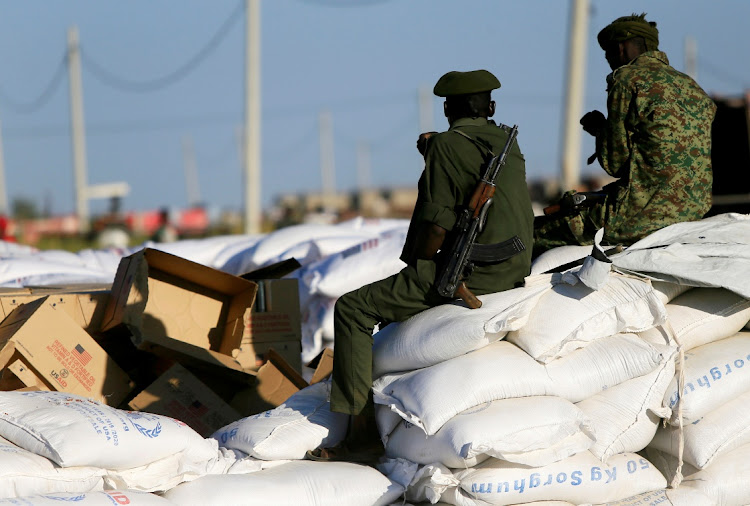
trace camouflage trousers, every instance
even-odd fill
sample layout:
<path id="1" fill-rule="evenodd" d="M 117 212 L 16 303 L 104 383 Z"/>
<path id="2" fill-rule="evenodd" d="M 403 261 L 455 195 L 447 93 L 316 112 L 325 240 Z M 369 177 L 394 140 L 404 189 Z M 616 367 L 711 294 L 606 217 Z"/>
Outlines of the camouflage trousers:
<path id="1" fill-rule="evenodd" d="M 602 202 L 580 209 L 571 214 L 546 216 L 536 216 L 534 223 L 534 238 L 533 259 L 546 251 L 556 247 L 567 245 L 592 245 L 596 231 L 605 226 L 606 207 Z"/>
<path id="2" fill-rule="evenodd" d="M 424 310 L 444 303 L 449 300 L 440 296 L 434 287 L 435 267 L 433 262 L 419 259 L 417 268 L 408 266 L 399 273 L 346 294 L 337 300 L 334 311 L 334 361 L 330 401 L 331 411 L 350 414 L 371 414 L 373 410 L 372 393 L 372 362 L 373 330 L 375 325 L 402 321 Z"/>

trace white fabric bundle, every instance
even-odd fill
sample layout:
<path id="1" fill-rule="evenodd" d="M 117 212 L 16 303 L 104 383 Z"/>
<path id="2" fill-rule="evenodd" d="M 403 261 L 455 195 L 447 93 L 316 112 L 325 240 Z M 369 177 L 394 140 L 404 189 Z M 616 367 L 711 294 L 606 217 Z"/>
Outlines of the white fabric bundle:
<path id="1" fill-rule="evenodd" d="M 0 392 L 0 436 L 29 451 L 47 458 L 63 467 L 80 466 L 90 466 L 108 469 L 127 469 L 145 465 L 179 453 L 182 460 L 200 465 L 216 460 L 221 456 L 215 441 L 204 439 L 187 425 L 166 416 L 119 410 L 79 396 L 60 392 L 35 391 L 31 392 Z"/>
<path id="2" fill-rule="evenodd" d="M 478 406 L 458 414 L 450 420 L 433 436 L 427 436 L 422 429 L 403 420 L 387 438 L 386 455 L 393 458 L 403 458 L 419 464 L 439 463 L 452 468 L 471 467 L 491 456 L 512 462 L 534 466 L 546 465 L 587 449 L 591 446 L 594 436 L 587 420 L 581 410 L 567 400 L 558 397 L 541 396 L 499 400 Z"/>
<path id="3" fill-rule="evenodd" d="M 32 495 L 65 492 L 84 492 L 103 489 L 104 470 L 92 467 L 83 467 L 61 468 L 45 458 L 23 449 L 0 437 L 0 498 L 18 497 Z"/>
<path id="4" fill-rule="evenodd" d="M 663 279 L 693 286 L 722 287 L 744 296 L 750 299 L 750 286 L 747 282 L 750 277 L 750 215 L 727 213 L 698 221 L 678 223 L 659 230 L 630 246 L 623 252 L 612 257 L 614 267 L 619 270 L 646 273 L 653 278 Z"/>
<path id="5" fill-rule="evenodd" d="M 383 376 L 373 383 L 375 403 L 387 405 L 404 419 L 422 428 L 429 435 L 435 434 L 442 425 L 459 412 L 490 401 L 508 398 L 545 395 L 560 396 L 575 403 L 629 379 L 647 374 L 656 368 L 662 359 L 662 354 L 651 345 L 631 334 L 621 334 L 595 341 L 586 347 L 547 365 L 540 364 L 517 347 L 505 341 L 499 341 L 473 352 L 427 368 L 402 374 Z"/>
<path id="6" fill-rule="evenodd" d="M 39 495 L 10 499 L 0 500 L 0 505 L 29 506 L 58 506 L 62 504 L 73 504 L 83 506 L 107 506 L 118 505 L 141 506 L 170 506 L 171 502 L 156 495 L 144 492 L 128 490 L 108 490 L 83 493 L 63 492 L 53 494 Z"/>
<path id="7" fill-rule="evenodd" d="M 461 506 L 505 505 L 550 500 L 568 501 L 577 504 L 613 502 L 638 494 L 666 488 L 666 481 L 659 471 L 645 459 L 634 453 L 617 454 L 604 464 L 589 452 L 583 452 L 547 466 L 532 468 L 495 459 L 488 460 L 473 468 L 454 471 L 454 478 L 459 482 L 458 486 L 445 488 L 441 496 L 442 501 Z"/>
<path id="8" fill-rule="evenodd" d="M 674 377 L 666 391 L 663 402 L 673 411 L 670 420 L 672 424 L 678 423 L 676 406 L 681 403 L 682 416 L 685 423 L 691 423 L 699 419 L 740 395 L 750 390 L 750 332 L 740 332 L 733 336 L 694 348 L 685 354 L 684 379 L 684 390 L 681 399 L 678 392 L 678 378 Z"/>
<path id="9" fill-rule="evenodd" d="M 373 350 L 373 377 L 377 378 L 385 374 L 412 370 L 427 367 L 481 348 L 504 337 L 508 331 L 520 328 L 527 322 L 532 309 L 542 295 L 552 288 L 550 276 L 545 276 L 524 287 L 480 296 L 482 308 L 470 309 L 459 303 L 446 304 L 426 310 L 401 323 L 391 323 L 375 334 Z"/>
<path id="10" fill-rule="evenodd" d="M 386 477 L 374 468 L 345 462 L 327 462 L 295 461 L 247 475 L 216 475 L 203 477 L 188 483 L 181 484 L 165 493 L 164 497 L 176 505 L 192 506 L 202 504 L 257 506 L 298 506 L 308 504 L 332 506 L 373 506 L 390 504 L 403 494 L 404 487 Z"/>
<path id="11" fill-rule="evenodd" d="M 750 317 L 750 300 L 722 288 L 695 288 L 677 297 L 665 306 L 669 323 L 674 331 L 678 342 L 684 351 L 734 335 L 745 325 Z M 664 328 L 654 328 L 639 333 L 641 337 L 651 342 L 665 343 L 670 337 Z"/>
<path id="12" fill-rule="evenodd" d="M 664 306 L 649 282 L 642 279 L 614 274 L 610 274 L 605 286 L 595 291 L 581 283 L 573 285 L 559 283 L 541 297 L 529 316 L 528 323 L 519 329 L 509 333 L 506 339 L 524 350 L 537 360 L 546 363 L 585 346 L 592 341 L 621 332 L 639 332 L 664 323 L 666 316 Z"/>
<path id="13" fill-rule="evenodd" d="M 696 421 L 684 426 L 684 449 L 683 460 L 698 469 L 703 469 L 719 456 L 750 442 L 750 391 L 739 396 Z M 648 447 L 674 456 L 678 456 L 679 436 L 679 427 L 660 427 Z"/>
<path id="14" fill-rule="evenodd" d="M 645 448 L 653 438 L 661 418 L 668 415 L 669 410 L 662 408 L 662 400 L 667 387 L 674 376 L 676 350 L 662 345 L 663 360 L 655 370 L 645 375 L 623 382 L 582 401 L 577 404 L 589 420 L 596 436 L 595 442 L 590 449 L 591 453 L 605 462 L 613 455 L 625 452 L 636 452 Z"/>
<path id="15" fill-rule="evenodd" d="M 328 398 L 330 382 L 321 382 L 310 386 L 296 393 L 281 405 L 271 410 L 239 420 L 217 431 L 211 436 L 223 447 L 240 451 L 259 459 L 272 461 L 302 459 L 307 451 L 320 447 L 336 446 L 346 435 L 348 415 L 331 412 Z"/>

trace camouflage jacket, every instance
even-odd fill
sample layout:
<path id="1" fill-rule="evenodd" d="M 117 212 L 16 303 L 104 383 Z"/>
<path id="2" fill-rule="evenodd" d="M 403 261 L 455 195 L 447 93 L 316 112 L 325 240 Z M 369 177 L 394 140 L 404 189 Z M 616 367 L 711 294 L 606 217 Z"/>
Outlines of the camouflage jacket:
<path id="1" fill-rule="evenodd" d="M 712 183 L 711 158 L 711 126 L 716 110 L 715 104 L 692 78 L 670 67 L 666 54 L 660 51 L 649 51 L 608 75 L 608 116 L 605 128 L 596 135 L 599 162 L 607 173 L 619 179 L 604 188 L 608 192 L 604 238 L 613 243 L 631 244 L 654 231 L 674 223 L 701 219 L 710 208 Z"/>

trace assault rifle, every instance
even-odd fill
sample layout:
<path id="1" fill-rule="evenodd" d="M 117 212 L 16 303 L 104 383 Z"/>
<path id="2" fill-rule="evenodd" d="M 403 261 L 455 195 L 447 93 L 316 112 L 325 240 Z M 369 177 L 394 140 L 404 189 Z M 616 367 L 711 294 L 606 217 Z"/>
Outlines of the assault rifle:
<path id="1" fill-rule="evenodd" d="M 453 231 L 453 240 L 447 252 L 437 286 L 438 293 L 443 296 L 452 298 L 457 296 L 463 300 L 469 308 L 475 309 L 481 307 L 482 303 L 468 288 L 464 282 L 474 269 L 475 262 L 491 264 L 503 261 L 525 250 L 525 246 L 517 235 L 505 241 L 489 245 L 475 244 L 476 238 L 484 228 L 489 208 L 492 204 L 496 187 L 495 182 L 518 133 L 517 124 L 511 130 L 502 152 L 498 156 L 491 152 L 492 157 L 486 162 L 482 178 L 477 185 L 468 204 L 459 216 Z"/>
<path id="2" fill-rule="evenodd" d="M 607 195 L 606 193 L 601 191 L 597 192 L 578 192 L 573 191 L 565 193 L 558 203 L 544 208 L 543 211 L 545 216 L 549 216 L 556 215 L 560 213 L 565 214 L 570 214 L 582 208 L 595 205 L 604 201 Z"/>

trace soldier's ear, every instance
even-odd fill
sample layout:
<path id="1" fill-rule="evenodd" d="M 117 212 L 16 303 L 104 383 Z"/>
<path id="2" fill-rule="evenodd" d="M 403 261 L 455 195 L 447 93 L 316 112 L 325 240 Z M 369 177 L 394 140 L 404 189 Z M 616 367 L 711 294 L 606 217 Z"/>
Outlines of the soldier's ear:
<path id="1" fill-rule="evenodd" d="M 444 114 L 446 118 L 449 117 L 448 106 L 447 101 L 444 101 L 443 106 Z"/>
<path id="2" fill-rule="evenodd" d="M 495 101 L 490 101 L 489 106 L 489 111 L 488 117 L 492 117 L 495 113 L 496 109 L 496 105 Z"/>

